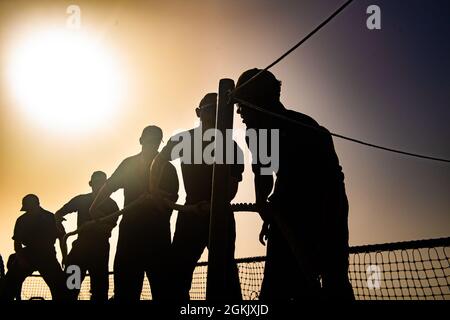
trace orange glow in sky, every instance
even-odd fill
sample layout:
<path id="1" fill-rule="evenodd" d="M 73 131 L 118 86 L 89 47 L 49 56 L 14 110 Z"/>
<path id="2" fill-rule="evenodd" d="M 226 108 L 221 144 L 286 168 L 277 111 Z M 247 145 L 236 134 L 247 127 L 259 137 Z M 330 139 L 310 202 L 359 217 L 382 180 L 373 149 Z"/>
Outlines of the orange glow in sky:
<path id="1" fill-rule="evenodd" d="M 296 11 L 279 1 L 124 1 L 76 1 L 81 9 L 81 28 L 77 30 L 66 29 L 68 3 L 51 1 L 0 1 L 0 60 L 2 72 L 0 82 L 0 253 L 4 258 L 13 251 L 12 233 L 22 197 L 29 193 L 37 193 L 44 208 L 54 212 L 76 195 L 89 192 L 88 180 L 93 171 L 101 170 L 110 175 L 123 159 L 140 152 L 139 137 L 144 126 L 156 124 L 164 130 L 164 142 L 175 132 L 194 127 L 197 120 L 195 109 L 205 93 L 217 91 L 220 78 L 236 79 L 246 69 L 266 66 L 309 31 L 337 6 L 333 1 L 307 1 Z M 404 113 L 398 106 L 411 105 L 420 98 L 412 98 L 428 88 L 413 72 L 416 62 L 396 44 L 408 38 L 402 36 L 389 42 L 383 33 L 369 34 L 358 15 L 366 12 L 356 3 L 329 26 L 274 68 L 273 72 L 282 82 L 281 98 L 287 107 L 307 114 L 332 131 L 393 147 L 402 146 L 409 150 L 445 157 L 450 155 L 449 144 L 443 145 L 435 136 L 442 136 L 434 121 L 424 121 L 419 107 L 414 121 L 413 113 Z M 450 178 L 448 167 L 388 154 L 335 140 L 336 150 L 343 168 L 350 207 L 350 245 L 448 236 L 450 232 L 448 185 Z M 241 213 L 237 219 L 236 257 L 264 255 L 266 249 L 257 241 L 261 222 L 256 213 Z M 252 168 L 247 165 L 234 202 L 254 202 Z M 398 90 L 399 84 L 409 80 L 420 84 L 420 90 Z M 75 215 L 70 215 L 66 225 L 68 231 L 76 228 Z M 385 84 L 394 75 L 404 75 L 400 82 Z M 112 194 L 121 208 L 123 204 L 122 192 Z M 117 227 L 110 241 L 113 254 L 117 238 Z M 234 128 L 244 128 L 240 119 L 235 115 Z M 184 201 L 184 191 L 181 186 L 179 204 Z M 230 10 L 230 4 L 239 5 L 240 10 Z M 238 142 L 244 150 L 245 142 L 241 138 Z M 370 47 L 372 42 L 386 47 Z M 375 64 L 380 55 L 382 66 Z M 182 187 L 181 172 L 176 165 Z M 430 102 L 437 100 L 430 94 Z"/>

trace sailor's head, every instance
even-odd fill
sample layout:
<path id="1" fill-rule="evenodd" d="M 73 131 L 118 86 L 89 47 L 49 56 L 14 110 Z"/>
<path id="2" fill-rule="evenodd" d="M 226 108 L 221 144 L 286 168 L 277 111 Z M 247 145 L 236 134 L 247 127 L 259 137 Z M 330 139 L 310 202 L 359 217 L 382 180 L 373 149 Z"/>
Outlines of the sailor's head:
<path id="1" fill-rule="evenodd" d="M 255 68 L 243 72 L 237 81 L 236 86 L 237 90 L 235 92 L 234 97 L 270 111 L 278 111 L 280 99 L 281 83 L 271 72 Z M 237 102 L 238 107 L 237 112 L 241 117 L 244 123 L 251 127 L 258 127 L 258 123 L 265 117 L 259 112 L 251 109 L 247 107 L 242 103 Z M 240 89 L 239 87 L 243 85 Z"/>
<path id="2" fill-rule="evenodd" d="M 210 128 L 214 128 L 215 126 L 216 115 L 217 97 L 217 93 L 209 93 L 204 96 L 200 102 L 198 107 L 196 109 L 196 113 L 202 123 L 203 126 Z"/>
<path id="3" fill-rule="evenodd" d="M 89 185 L 94 193 L 98 192 L 100 189 L 105 183 L 107 179 L 107 174 L 102 171 L 96 171 L 92 173 L 89 183 Z"/>
<path id="4" fill-rule="evenodd" d="M 161 128 L 157 127 L 159 126 L 150 125 L 143 129 L 141 136 L 139 140 L 139 141 L 143 148 L 154 149 L 158 150 L 160 143 L 161 143 L 163 134 Z"/>
<path id="5" fill-rule="evenodd" d="M 40 206 L 40 202 L 38 197 L 34 194 L 27 194 L 22 200 L 22 206 L 20 210 L 21 211 L 27 212 L 31 212 L 39 208 Z"/>

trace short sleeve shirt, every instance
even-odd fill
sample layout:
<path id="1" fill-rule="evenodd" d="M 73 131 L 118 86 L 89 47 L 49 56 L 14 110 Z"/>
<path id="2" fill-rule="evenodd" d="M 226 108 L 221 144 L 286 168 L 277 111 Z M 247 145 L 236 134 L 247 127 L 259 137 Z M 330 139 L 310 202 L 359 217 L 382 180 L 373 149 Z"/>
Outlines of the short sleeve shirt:
<path id="1" fill-rule="evenodd" d="M 203 201 L 210 201 L 211 197 L 212 185 L 213 165 L 206 163 L 203 158 L 203 153 L 208 144 L 213 143 L 209 141 L 203 141 L 200 127 L 177 134 L 171 138 L 161 152 L 167 158 L 171 160 L 181 157 L 181 166 L 186 195 L 186 204 L 194 204 Z M 235 141 L 233 141 L 233 162 L 230 166 L 230 175 L 237 180 L 241 182 L 244 169 L 243 158 L 243 153 Z M 173 152 L 179 143 L 184 143 L 190 154 L 186 155 L 183 150 L 177 155 Z"/>
<path id="2" fill-rule="evenodd" d="M 127 205 L 137 199 L 148 191 L 149 182 L 150 166 L 153 159 L 149 159 L 148 163 L 143 163 L 141 154 L 139 154 L 128 158 L 123 161 L 107 181 L 113 186 L 114 191 L 123 188 L 124 192 L 124 204 Z M 175 168 L 171 163 L 165 167 L 160 186 L 161 189 L 173 195 L 177 195 L 179 186 L 177 173 Z M 131 215 L 123 215 L 122 224 L 132 218 Z M 162 216 L 170 218 L 172 209 Z"/>
<path id="3" fill-rule="evenodd" d="M 66 212 L 77 212 L 77 227 L 79 228 L 92 219 L 92 218 L 89 212 L 89 209 L 94 199 L 94 195 L 91 193 L 76 196 L 63 206 L 62 210 Z M 90 228 L 84 232 L 79 234 L 79 238 L 85 236 L 92 237 L 109 238 L 112 230 L 116 224 L 118 218 L 115 218 L 95 228 Z M 108 215 L 113 213 L 119 210 L 119 209 L 115 201 L 110 198 L 108 198 L 100 205 L 99 209 L 104 215 Z"/>
<path id="4" fill-rule="evenodd" d="M 62 235 L 58 230 L 56 226 L 56 222 L 53 214 L 39 207 L 38 212 L 28 213 L 30 212 L 25 213 L 18 218 L 15 225 L 13 239 L 23 244 L 24 246 L 38 250 L 54 250 L 55 240 Z"/>

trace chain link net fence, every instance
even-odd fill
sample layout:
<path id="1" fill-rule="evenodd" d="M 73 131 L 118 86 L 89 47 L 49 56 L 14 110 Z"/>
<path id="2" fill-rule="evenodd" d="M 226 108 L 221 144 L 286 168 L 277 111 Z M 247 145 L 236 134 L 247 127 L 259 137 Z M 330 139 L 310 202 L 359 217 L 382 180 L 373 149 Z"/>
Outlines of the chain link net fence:
<path id="1" fill-rule="evenodd" d="M 354 291 L 357 300 L 450 300 L 450 238 L 444 238 L 351 247 L 349 275 Z M 243 297 L 246 300 L 254 300 L 258 299 L 264 272 L 264 257 L 251 257 L 237 260 Z M 51 299 L 51 294 L 43 279 L 38 275 L 32 275 L 25 280 L 22 289 L 22 299 Z M 204 300 L 206 294 L 207 262 L 197 264 L 194 274 L 190 293 L 193 300 Z M 88 275 L 82 284 L 79 299 L 86 300 L 90 298 L 90 283 Z M 151 299 L 151 290 L 147 279 L 145 279 L 141 296 L 142 301 Z M 113 296 L 113 274 L 110 274 L 109 296 Z"/>

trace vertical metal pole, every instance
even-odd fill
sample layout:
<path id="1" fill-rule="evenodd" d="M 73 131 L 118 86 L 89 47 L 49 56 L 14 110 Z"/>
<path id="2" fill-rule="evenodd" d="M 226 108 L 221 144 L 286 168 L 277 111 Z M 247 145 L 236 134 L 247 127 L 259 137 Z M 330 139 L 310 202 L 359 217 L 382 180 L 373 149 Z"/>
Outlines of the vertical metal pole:
<path id="1" fill-rule="evenodd" d="M 233 104 L 229 102 L 228 93 L 235 88 L 234 80 L 228 79 L 221 79 L 219 85 L 218 100 L 216 118 L 216 129 L 222 134 L 223 140 L 223 163 L 214 163 L 213 170 L 210 220 L 209 239 L 209 246 L 206 298 L 207 300 L 220 301 L 226 299 L 225 292 L 226 285 L 230 280 L 226 278 L 226 252 L 230 234 L 229 229 L 231 226 L 231 214 L 228 208 L 229 204 L 229 197 L 228 193 L 229 185 L 229 166 L 225 164 L 226 154 L 226 129 L 233 129 Z M 217 142 L 216 144 L 215 155 L 217 155 Z"/>

